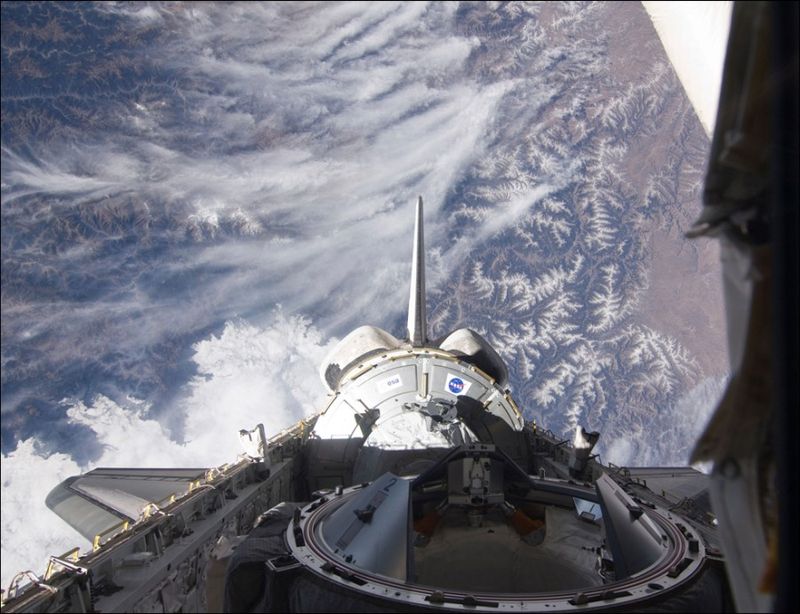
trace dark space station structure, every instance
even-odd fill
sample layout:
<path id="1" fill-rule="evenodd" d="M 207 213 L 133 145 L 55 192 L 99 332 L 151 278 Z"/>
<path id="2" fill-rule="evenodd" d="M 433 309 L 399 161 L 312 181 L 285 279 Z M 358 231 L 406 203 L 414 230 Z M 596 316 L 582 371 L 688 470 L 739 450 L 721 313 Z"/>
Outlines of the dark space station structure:
<path id="1" fill-rule="evenodd" d="M 92 542 L 91 552 L 72 551 L 51 558 L 45 574 L 20 573 L 4 596 L 3 612 L 138 612 L 253 611 L 442 612 L 688 611 L 781 610 L 797 596 L 791 571 L 795 561 L 796 503 L 790 500 L 794 432 L 789 412 L 797 391 L 783 380 L 796 361 L 796 292 L 790 292 L 791 266 L 784 264 L 797 213 L 783 215 L 784 227 L 763 232 L 775 215 L 796 204 L 797 104 L 797 4 L 791 4 L 788 17 L 766 2 L 735 6 L 703 213 L 692 234 L 716 234 L 731 257 L 724 261 L 728 299 L 743 308 L 730 310 L 729 333 L 734 347 L 732 383 L 694 453 L 697 459 L 714 461 L 711 476 L 687 467 L 627 468 L 601 464 L 592 451 L 600 435 L 578 428 L 573 440 L 564 440 L 524 419 L 507 389 L 507 369 L 495 350 L 476 332 L 461 328 L 437 340 L 427 338 L 422 199 L 417 202 L 406 340 L 366 325 L 342 338 L 320 369 L 330 393 L 326 408 L 268 440 L 263 425 L 239 433 L 247 453 L 228 466 L 194 469 L 97 469 L 63 482 L 48 495 L 47 506 Z M 772 295 L 763 285 L 769 280 L 784 293 L 780 310 L 768 311 Z M 776 40 L 782 53 L 772 56 L 763 49 Z M 759 381 L 777 392 L 765 401 Z"/>

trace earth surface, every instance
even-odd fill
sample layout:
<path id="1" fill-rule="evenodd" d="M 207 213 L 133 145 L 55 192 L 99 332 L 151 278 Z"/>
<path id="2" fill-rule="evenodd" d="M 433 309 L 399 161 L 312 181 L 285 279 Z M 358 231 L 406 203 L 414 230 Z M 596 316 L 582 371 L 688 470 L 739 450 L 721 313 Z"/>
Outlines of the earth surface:
<path id="1" fill-rule="evenodd" d="M 578 424 L 601 432 L 600 458 L 619 464 L 684 464 L 726 380 L 727 363 L 718 253 L 714 242 L 686 241 L 682 234 L 698 214 L 709 142 L 640 3 L 270 3 L 260 4 L 6 2 L 2 3 L 2 582 L 21 569 L 43 570 L 47 556 L 86 542 L 43 507 L 44 496 L 59 480 L 96 466 L 205 466 L 227 462 L 239 452 L 236 433 L 263 421 L 271 433 L 320 408 L 325 392 L 316 370 L 335 341 L 360 324 L 375 324 L 403 338 L 415 198 L 425 198 L 429 322 L 432 338 L 466 325 L 486 337 L 509 364 L 513 394 L 528 418 L 568 439 Z"/>

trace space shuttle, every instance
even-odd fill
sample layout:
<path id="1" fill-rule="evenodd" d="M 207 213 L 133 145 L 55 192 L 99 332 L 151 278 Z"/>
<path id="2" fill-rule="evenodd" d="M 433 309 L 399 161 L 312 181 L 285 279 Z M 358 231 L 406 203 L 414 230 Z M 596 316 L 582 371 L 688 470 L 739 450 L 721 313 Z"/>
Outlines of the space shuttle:
<path id="1" fill-rule="evenodd" d="M 319 374 L 330 392 L 326 408 L 268 440 L 263 424 L 239 433 L 246 453 L 228 466 L 192 469 L 99 468 L 61 482 L 46 498 L 49 508 L 93 543 L 91 552 L 72 551 L 52 558 L 44 577 L 35 577 L 5 605 L 4 611 L 215 611 L 246 612 L 391 611 L 606 610 L 610 608 L 689 607 L 698 611 L 723 610 L 726 582 L 708 501 L 706 476 L 691 468 L 624 468 L 601 464 L 592 450 L 600 435 L 581 428 L 567 441 L 525 419 L 509 393 L 507 367 L 493 347 L 479 333 L 464 327 L 432 340 L 426 320 L 423 200 L 416 202 L 406 339 L 399 339 L 379 327 L 361 326 L 343 338 L 326 357 Z"/>
<path id="2" fill-rule="evenodd" d="M 506 365 L 487 339 L 465 327 L 433 339 L 426 325 L 423 199 L 416 202 L 406 338 L 400 339 L 376 326 L 361 326 L 343 338 L 325 359 L 319 372 L 330 393 L 324 408 L 282 432 L 267 434 L 263 424 L 238 432 L 245 452 L 223 466 L 188 469 L 101 468 L 65 480 L 50 492 L 46 505 L 93 544 L 88 552 L 75 549 L 51 558 L 44 573 L 20 572 L 3 595 L 2 612 L 365 612 L 784 611 L 796 605 L 796 482 L 796 416 L 797 302 L 791 291 L 787 246 L 797 239 L 795 225 L 772 226 L 772 237 L 762 232 L 771 219 L 796 219 L 797 189 L 797 37 L 785 36 L 798 22 L 767 3 L 736 3 L 701 216 L 689 234 L 721 239 L 734 377 L 695 449 L 694 459 L 714 464 L 709 476 L 689 467 L 622 467 L 603 463 L 593 450 L 601 434 L 580 427 L 566 440 L 526 419 L 511 396 Z M 784 55 L 766 53 L 774 38 L 785 46 Z"/>

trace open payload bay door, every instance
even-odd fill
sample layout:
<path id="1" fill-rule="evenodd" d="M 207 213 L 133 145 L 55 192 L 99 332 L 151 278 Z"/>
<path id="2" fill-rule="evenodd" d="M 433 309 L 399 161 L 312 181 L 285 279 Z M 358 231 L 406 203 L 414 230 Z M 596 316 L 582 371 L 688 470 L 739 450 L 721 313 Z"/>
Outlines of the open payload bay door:
<path id="1" fill-rule="evenodd" d="M 90 540 L 96 536 L 107 532 L 120 523 L 137 521 L 143 512 L 152 504 L 158 506 L 174 496 L 178 498 L 188 492 L 193 484 L 205 477 L 207 469 L 203 468 L 140 469 L 134 468 L 99 468 L 79 476 L 73 476 L 63 481 L 50 492 L 46 499 L 47 506 L 83 536 Z"/>

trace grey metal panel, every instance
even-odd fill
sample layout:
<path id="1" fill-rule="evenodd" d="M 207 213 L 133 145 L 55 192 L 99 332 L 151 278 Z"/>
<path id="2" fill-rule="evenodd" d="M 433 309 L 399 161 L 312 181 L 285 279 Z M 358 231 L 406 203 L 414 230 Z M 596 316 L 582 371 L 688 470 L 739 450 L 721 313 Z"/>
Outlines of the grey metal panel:
<path id="1" fill-rule="evenodd" d="M 125 478 L 132 477 L 146 479 L 178 479 L 190 481 L 202 478 L 207 468 L 97 468 L 83 475 L 88 476 Z"/>
<path id="2" fill-rule="evenodd" d="M 701 495 L 709 489 L 709 476 L 689 467 L 627 467 L 631 479 L 636 480 L 647 486 L 650 490 L 659 495 L 663 494 L 672 500 L 677 501 L 687 498 L 691 499 Z"/>
<path id="3" fill-rule="evenodd" d="M 603 520 L 610 548 L 613 556 L 615 576 L 617 580 L 629 577 L 657 562 L 667 551 L 666 540 L 661 537 L 662 533 L 652 520 L 645 514 L 643 509 L 630 498 L 608 475 L 603 475 L 596 482 L 595 486 L 601 502 Z"/>
<path id="4" fill-rule="evenodd" d="M 321 534 L 329 549 L 350 564 L 375 573 L 405 581 L 408 573 L 410 482 L 391 473 L 387 473 L 346 501 L 323 522 Z"/>
<path id="5" fill-rule="evenodd" d="M 416 364 L 393 364 L 388 369 L 383 369 L 378 373 L 364 380 L 359 385 L 359 392 L 364 403 L 369 407 L 380 407 L 381 404 L 404 395 L 411 395 L 410 400 L 415 399 L 418 386 Z"/>
<path id="6" fill-rule="evenodd" d="M 74 477 L 66 480 L 51 490 L 46 499 L 46 506 L 87 539 L 92 540 L 94 536 L 107 530 L 125 520 L 134 520 L 125 515 L 93 502 L 70 488 L 70 483 L 78 478 Z"/>
<path id="7" fill-rule="evenodd" d="M 164 468 L 146 469 L 124 468 L 97 468 L 83 475 L 69 478 L 54 488 L 46 498 L 47 506 L 83 536 L 90 539 L 125 520 L 136 520 L 144 507 L 151 502 L 159 502 L 173 494 L 182 494 L 186 492 L 191 482 L 204 476 L 206 469 L 194 468 L 182 469 Z"/>
<path id="8" fill-rule="evenodd" d="M 107 507 L 130 518 L 138 518 L 140 514 L 149 503 L 155 502 L 128 493 L 118 489 L 110 488 L 106 485 L 102 483 L 98 484 L 92 484 L 91 480 L 83 479 L 78 479 L 72 486 L 73 489 L 78 491 L 94 501 L 101 503 Z"/>
<path id="9" fill-rule="evenodd" d="M 187 491 L 190 483 L 204 475 L 202 472 L 200 475 L 194 478 L 161 478 L 149 479 L 142 477 L 109 477 L 90 474 L 81 477 L 72 484 L 72 488 L 86 492 L 91 490 L 97 493 L 101 491 L 126 493 L 147 502 L 158 502 L 172 495 Z"/>

